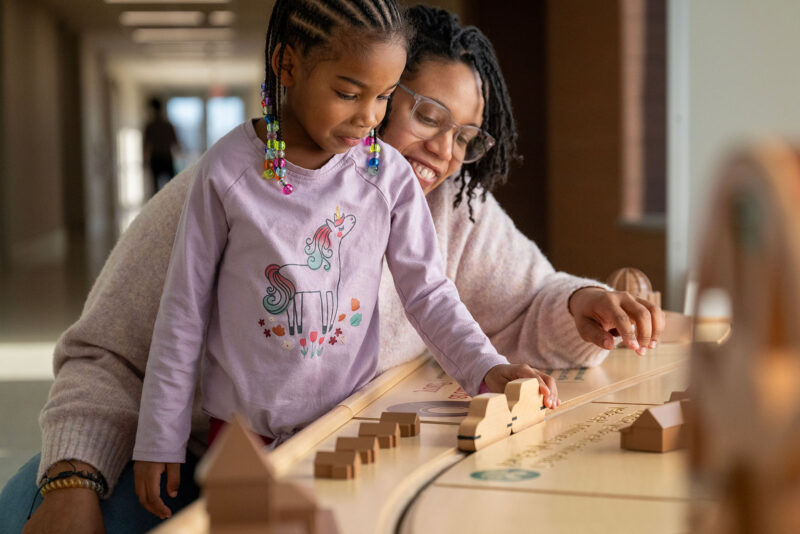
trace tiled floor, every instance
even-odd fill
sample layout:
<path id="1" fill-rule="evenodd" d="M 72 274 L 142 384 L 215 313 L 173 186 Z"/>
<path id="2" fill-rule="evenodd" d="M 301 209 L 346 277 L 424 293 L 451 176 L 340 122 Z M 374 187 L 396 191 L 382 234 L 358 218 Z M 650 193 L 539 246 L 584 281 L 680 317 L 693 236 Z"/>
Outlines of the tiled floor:
<path id="1" fill-rule="evenodd" d="M 0 489 L 22 464 L 40 449 L 40 430 L 38 424 L 38 414 L 46 400 L 52 378 L 52 349 L 60 333 L 78 317 L 88 289 L 83 267 L 75 262 L 67 262 L 68 266 L 50 265 L 0 270 L 0 430 Z"/>

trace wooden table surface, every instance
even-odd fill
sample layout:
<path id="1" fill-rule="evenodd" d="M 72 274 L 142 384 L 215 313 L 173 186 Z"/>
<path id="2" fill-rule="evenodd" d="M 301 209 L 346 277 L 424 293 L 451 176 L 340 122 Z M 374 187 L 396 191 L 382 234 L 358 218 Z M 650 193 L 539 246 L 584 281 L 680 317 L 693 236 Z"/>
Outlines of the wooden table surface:
<path id="1" fill-rule="evenodd" d="M 432 359 L 418 360 L 390 372 L 271 453 L 279 475 L 311 489 L 322 507 L 333 509 L 341 534 L 405 533 L 528 532 L 535 528 L 551 534 L 560 532 L 669 533 L 688 531 L 689 491 L 685 450 L 661 454 L 621 450 L 618 429 L 629 424 L 648 406 L 666 402 L 671 392 L 687 388 L 689 344 L 663 345 L 642 357 L 626 349 L 614 349 L 600 368 L 555 370 L 562 406 L 549 412 L 544 422 L 470 455 L 456 449 L 457 426 L 466 413 L 469 399 Z M 375 420 L 385 411 L 418 411 L 422 420 L 420 436 L 401 439 L 397 449 L 380 449 L 377 463 L 363 465 L 358 479 L 346 481 L 313 478 L 313 459 L 317 450 L 332 450 L 338 436 L 356 436 L 359 422 Z M 209 529 L 202 498 L 154 531 L 159 534 L 205 533 Z M 709 342 L 724 337 L 725 325 L 704 325 L 699 335 Z"/>

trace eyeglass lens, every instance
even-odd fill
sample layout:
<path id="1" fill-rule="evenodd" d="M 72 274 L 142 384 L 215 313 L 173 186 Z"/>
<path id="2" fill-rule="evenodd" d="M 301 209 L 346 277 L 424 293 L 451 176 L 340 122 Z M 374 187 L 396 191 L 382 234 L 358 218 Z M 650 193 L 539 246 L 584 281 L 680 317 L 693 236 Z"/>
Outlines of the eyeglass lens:
<path id="1" fill-rule="evenodd" d="M 450 129 L 453 124 L 453 120 L 448 110 L 440 105 L 420 99 L 414 107 L 411 118 L 411 132 L 423 139 L 431 139 Z M 474 162 L 485 154 L 492 144 L 483 131 L 474 126 L 458 126 L 453 138 L 453 153 L 455 157 L 466 163 Z"/>

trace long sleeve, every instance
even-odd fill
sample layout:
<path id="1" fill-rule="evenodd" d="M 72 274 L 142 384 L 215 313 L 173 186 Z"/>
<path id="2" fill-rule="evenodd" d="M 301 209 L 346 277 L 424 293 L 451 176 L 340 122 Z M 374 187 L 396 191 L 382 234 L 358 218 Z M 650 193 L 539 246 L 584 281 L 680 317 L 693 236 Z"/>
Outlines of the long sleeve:
<path id="1" fill-rule="evenodd" d="M 228 229 L 222 198 L 225 192 L 216 188 L 220 186 L 201 170 L 188 195 L 178 227 L 153 334 L 144 382 L 137 435 L 133 455 L 135 460 L 174 462 L 183 462 L 191 427 L 192 398 L 197 379 L 202 348 L 216 287 L 217 267 L 226 245 Z"/>
<path id="2" fill-rule="evenodd" d="M 75 458 L 95 466 L 105 477 L 112 492 L 121 471 L 130 459 L 134 443 L 142 384 L 153 327 L 176 227 L 187 189 L 194 176 L 194 168 L 189 168 L 175 178 L 149 202 L 116 244 L 90 292 L 79 320 L 62 334 L 55 348 L 54 361 L 55 380 L 40 418 L 42 430 L 42 455 L 38 477 L 56 461 Z"/>
<path id="3" fill-rule="evenodd" d="M 426 343 L 446 372 L 456 378 L 468 394 L 475 395 L 487 371 L 496 365 L 507 363 L 506 359 L 499 355 L 461 301 L 455 286 L 445 275 L 440 253 L 437 246 L 435 229 L 422 191 L 413 180 L 405 180 L 396 198 L 391 217 L 391 231 L 386 253 L 386 259 L 408 319 Z"/>
<path id="4" fill-rule="evenodd" d="M 520 232 L 492 195 L 487 195 L 487 202 L 473 201 L 476 223 L 469 221 L 466 206 L 452 207 L 455 185 L 448 181 L 427 197 L 434 215 L 441 245 L 446 251 L 448 273 L 454 280 L 462 299 L 497 349 L 513 362 L 526 363 L 538 368 L 557 368 L 598 365 L 607 357 L 608 351 L 582 340 L 568 309 L 568 299 L 576 289 L 589 286 L 607 287 L 596 281 L 556 271 L 534 242 Z"/>

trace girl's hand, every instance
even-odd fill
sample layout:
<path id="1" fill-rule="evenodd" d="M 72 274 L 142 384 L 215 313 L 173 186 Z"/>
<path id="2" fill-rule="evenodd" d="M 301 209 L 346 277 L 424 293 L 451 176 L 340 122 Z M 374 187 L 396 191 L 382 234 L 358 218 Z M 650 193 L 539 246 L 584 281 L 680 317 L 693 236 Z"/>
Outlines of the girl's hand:
<path id="1" fill-rule="evenodd" d="M 641 298 L 636 297 L 626 292 L 609 291 L 596 287 L 585 287 L 574 292 L 569 300 L 568 307 L 574 318 L 578 330 L 582 338 L 603 348 L 610 350 L 614 347 L 613 335 L 621 335 L 626 346 L 642 355 L 646 354 L 646 348 L 655 348 L 665 326 L 665 317 L 663 311 L 657 306 Z"/>
<path id="2" fill-rule="evenodd" d="M 162 473 L 166 470 L 167 481 L 166 488 L 170 497 L 176 497 L 180 483 L 180 463 L 172 463 L 136 461 L 134 465 L 135 489 L 140 503 L 149 511 L 161 519 L 171 518 L 171 511 L 163 502 L 160 495 L 160 482 Z"/>
<path id="3" fill-rule="evenodd" d="M 484 381 L 491 392 L 500 393 L 504 393 L 506 384 L 511 381 L 521 378 L 536 378 L 539 382 L 539 392 L 544 396 L 543 401 L 545 406 L 552 409 L 560 404 L 558 397 L 556 380 L 543 372 L 533 368 L 526 364 L 501 364 L 490 369 L 484 378 Z"/>

